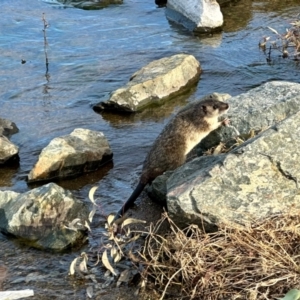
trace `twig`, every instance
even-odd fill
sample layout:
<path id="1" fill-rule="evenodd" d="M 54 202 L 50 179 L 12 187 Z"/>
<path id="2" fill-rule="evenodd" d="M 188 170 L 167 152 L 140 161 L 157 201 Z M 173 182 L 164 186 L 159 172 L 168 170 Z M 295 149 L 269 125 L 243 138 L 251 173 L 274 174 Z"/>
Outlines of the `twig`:
<path id="1" fill-rule="evenodd" d="M 47 41 L 46 30 L 49 26 L 49 25 L 45 17 L 45 13 L 43 13 L 42 16 L 43 23 L 44 25 L 43 29 L 44 39 L 44 49 L 45 57 L 46 67 L 46 71 L 45 76 L 48 83 L 49 81 L 50 76 L 49 73 L 49 63 L 47 49 L 48 43 Z"/>
<path id="2" fill-rule="evenodd" d="M 164 290 L 161 296 L 160 300 L 163 300 L 169 285 L 171 284 L 169 283 L 172 283 L 173 278 L 184 269 L 182 268 L 181 268 L 175 272 L 170 278 L 166 285 Z"/>
<path id="3" fill-rule="evenodd" d="M 267 62 L 271 62 L 271 52 L 272 48 L 270 45 L 267 59 Z"/>

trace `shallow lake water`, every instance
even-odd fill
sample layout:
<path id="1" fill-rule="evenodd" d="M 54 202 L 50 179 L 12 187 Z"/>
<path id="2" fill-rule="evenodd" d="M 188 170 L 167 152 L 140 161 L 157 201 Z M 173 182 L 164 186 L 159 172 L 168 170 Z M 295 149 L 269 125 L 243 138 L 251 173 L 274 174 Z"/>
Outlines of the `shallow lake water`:
<path id="1" fill-rule="evenodd" d="M 219 92 L 237 95 L 270 80 L 283 80 L 299 82 L 299 62 L 280 58 L 275 52 L 272 63 L 267 63 L 265 54 L 257 47 L 260 37 L 273 34 L 267 29 L 268 25 L 282 33 L 299 12 L 298 1 L 242 0 L 234 5 L 223 8 L 225 24 L 222 33 L 211 36 L 195 36 L 187 30 L 167 20 L 164 8 L 157 8 L 153 1 L 127 0 L 121 5 L 112 5 L 100 10 L 84 10 L 61 5 L 57 1 L 27 0 L 1 0 L 0 37 L 0 117 L 14 121 L 21 131 L 10 138 L 20 149 L 20 166 L 0 168 L 0 189 L 24 192 L 36 186 L 27 186 L 26 177 L 36 161 L 41 150 L 55 137 L 67 134 L 79 127 L 102 131 L 108 139 L 114 154 L 113 162 L 98 171 L 74 179 L 57 182 L 74 193 L 86 202 L 89 189 L 95 185 L 100 186 L 96 194 L 105 213 L 115 212 L 130 194 L 137 181 L 137 175 L 146 153 L 154 140 L 171 116 L 182 106 L 211 92 Z M 107 113 L 98 114 L 93 111 L 92 106 L 108 98 L 109 93 L 126 83 L 134 72 L 151 61 L 178 53 L 192 54 L 200 61 L 203 72 L 199 82 L 190 92 L 160 106 L 136 114 L 122 115 Z M 67 276 L 70 262 L 81 250 L 59 255 L 41 252 L 19 244 L 4 236 L 0 236 L 0 260 L 5 262 L 10 270 L 10 276 L 5 285 L 5 289 L 33 288 L 36 292 L 34 299 L 62 299 L 71 295 L 73 299 L 85 299 L 84 285 L 72 282 Z M 46 30 L 48 43 L 47 50 L 49 69 L 47 74 L 46 69 L 42 14 L 50 25 Z M 31 273 L 34 281 L 27 277 Z"/>

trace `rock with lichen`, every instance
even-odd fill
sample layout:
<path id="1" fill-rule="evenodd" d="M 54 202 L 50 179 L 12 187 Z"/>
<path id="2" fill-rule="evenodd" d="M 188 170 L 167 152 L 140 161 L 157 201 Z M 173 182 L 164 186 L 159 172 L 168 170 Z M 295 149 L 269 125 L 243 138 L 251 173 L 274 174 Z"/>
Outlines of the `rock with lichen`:
<path id="1" fill-rule="evenodd" d="M 0 191 L 0 231 L 6 234 L 12 235 L 25 241 L 34 247 L 47 250 L 61 251 L 75 245 L 82 243 L 86 238 L 86 228 L 82 225 L 88 218 L 88 212 L 87 205 L 73 196 L 71 192 L 64 189 L 53 183 L 48 184 L 21 194 L 11 191 Z M 77 218 L 77 228 L 72 225 Z"/>

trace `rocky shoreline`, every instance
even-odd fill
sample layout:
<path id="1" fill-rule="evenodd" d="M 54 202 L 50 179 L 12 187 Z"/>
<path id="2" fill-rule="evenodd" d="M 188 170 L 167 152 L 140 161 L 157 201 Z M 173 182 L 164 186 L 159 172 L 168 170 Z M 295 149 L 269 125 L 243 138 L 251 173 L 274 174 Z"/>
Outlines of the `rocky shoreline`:
<path id="1" fill-rule="evenodd" d="M 218 129 L 201 142 L 195 151 L 202 155 L 191 160 L 173 172 L 168 172 L 156 178 L 149 189 L 149 195 L 156 201 L 166 206 L 171 217 L 177 225 L 183 227 L 193 223 L 205 226 L 207 231 L 217 230 L 219 224 L 249 225 L 268 218 L 273 215 L 299 210 L 298 197 L 300 174 L 296 164 L 300 158 L 299 129 L 300 113 L 299 109 L 300 97 L 300 84 L 280 81 L 271 81 L 240 95 L 226 99 L 230 104 L 231 109 L 228 113 L 232 126 Z M 38 161 L 28 175 L 28 182 L 49 181 L 77 176 L 96 170 L 112 159 L 112 151 L 103 133 L 80 129 L 76 129 L 70 135 L 53 139 L 46 148 L 42 150 Z M 0 192 L 0 230 L 30 241 L 30 236 L 25 233 L 33 230 L 25 226 L 43 231 L 45 227 L 62 228 L 61 224 L 69 224 L 86 210 L 85 216 L 80 217 L 83 224 L 87 217 L 87 207 L 82 203 L 80 207 L 75 208 L 75 212 L 69 214 L 70 218 L 59 218 L 47 211 L 51 206 L 57 213 L 63 210 L 59 207 L 69 196 L 69 191 L 60 188 L 61 196 L 53 198 L 53 189 L 59 189 L 55 184 L 49 184 L 20 195 L 10 191 Z M 25 214 L 21 205 L 17 210 L 15 205 L 22 202 L 26 206 L 38 205 L 35 211 L 35 219 L 40 221 L 27 223 L 26 218 L 18 217 L 17 213 Z M 2 119 L 1 131 L 8 136 L 19 131 L 14 123 Z M 222 142 L 230 151 L 213 155 L 203 155 L 208 149 L 216 147 Z M 53 249 L 63 249 L 83 239 L 83 235 L 78 235 L 75 239 L 59 247 L 55 245 Z M 52 215 L 51 219 L 45 219 L 36 216 L 38 212 L 41 216 Z M 52 248 L 47 244 L 42 246 L 37 242 L 38 247 L 46 249 Z M 18 226 L 12 224 L 14 217 L 19 220 Z M 157 75 L 157 64 L 152 68 L 153 74 Z M 40 200 L 50 194 L 50 200 Z M 5 160 L 6 166 L 12 158 Z M 250 138 L 242 140 L 248 134 Z M 9 140 L 3 134 L 2 139 Z M 26 201 L 34 201 L 30 205 Z M 83 227 L 82 234 L 87 229 Z M 61 234 L 54 233 L 54 237 Z M 14 206 L 13 211 L 9 206 Z M 31 239 L 36 240 L 35 236 Z"/>

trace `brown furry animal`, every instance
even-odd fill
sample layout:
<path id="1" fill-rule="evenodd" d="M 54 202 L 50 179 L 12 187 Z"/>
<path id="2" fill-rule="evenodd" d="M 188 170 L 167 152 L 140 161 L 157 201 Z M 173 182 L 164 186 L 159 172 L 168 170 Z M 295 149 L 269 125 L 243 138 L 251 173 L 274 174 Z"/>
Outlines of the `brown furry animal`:
<path id="1" fill-rule="evenodd" d="M 132 194 L 117 214 L 114 220 L 120 218 L 134 202 L 147 184 L 151 183 L 156 177 L 168 170 L 173 170 L 180 166 L 185 162 L 187 154 L 204 138 L 211 132 L 222 125 L 227 125 L 229 120 L 218 121 L 218 117 L 229 110 L 229 104 L 215 99 L 217 94 L 212 94 L 206 99 L 192 104 L 181 110 L 165 127 L 155 141 L 144 162 L 141 177 L 138 185 Z"/>

